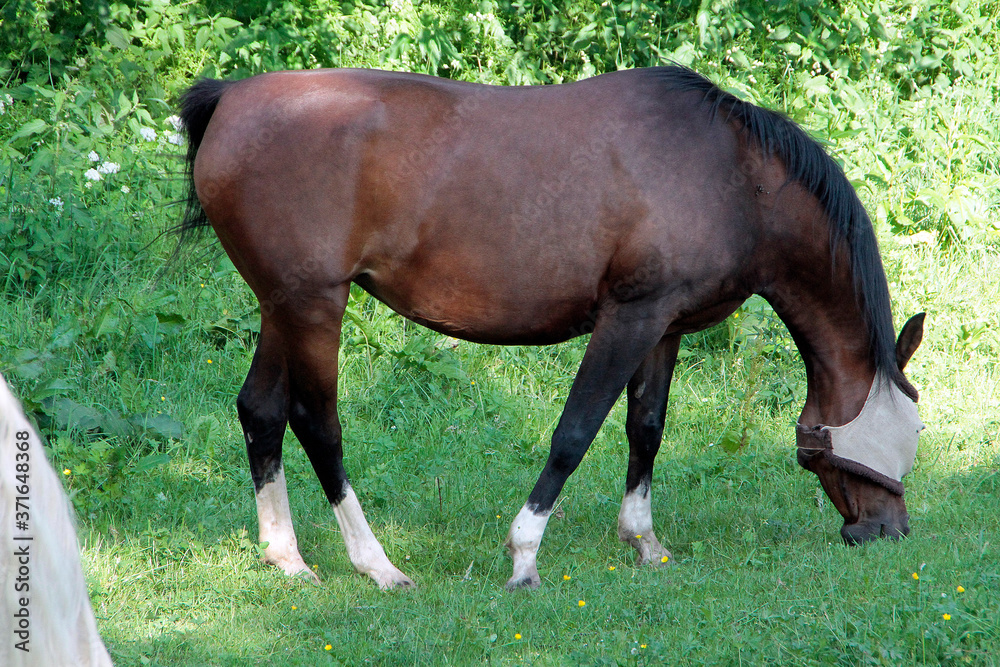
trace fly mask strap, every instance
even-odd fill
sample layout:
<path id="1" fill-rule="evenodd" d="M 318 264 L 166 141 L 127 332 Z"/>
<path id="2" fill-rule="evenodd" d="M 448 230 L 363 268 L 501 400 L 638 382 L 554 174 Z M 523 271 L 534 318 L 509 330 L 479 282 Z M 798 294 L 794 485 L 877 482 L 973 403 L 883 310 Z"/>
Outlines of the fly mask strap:
<path id="1" fill-rule="evenodd" d="M 813 427 L 796 424 L 796 439 L 798 448 L 806 452 L 822 453 L 835 467 L 868 479 L 899 495 L 903 494 L 902 478 L 911 470 L 914 462 L 919 434 L 924 427 L 919 419 L 916 404 L 883 374 L 877 372 L 865 403 L 858 417 L 845 425 L 833 427 L 821 425 Z"/>

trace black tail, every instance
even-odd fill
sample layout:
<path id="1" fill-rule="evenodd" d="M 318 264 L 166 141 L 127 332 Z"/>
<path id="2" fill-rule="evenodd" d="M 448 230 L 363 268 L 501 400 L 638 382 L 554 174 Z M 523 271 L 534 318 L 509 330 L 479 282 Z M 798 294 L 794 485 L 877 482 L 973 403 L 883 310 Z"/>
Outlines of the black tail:
<path id="1" fill-rule="evenodd" d="M 196 193 L 193 175 L 194 162 L 207 127 L 222 95 L 233 82 L 209 79 L 201 79 L 182 94 L 180 117 L 183 123 L 183 130 L 187 136 L 186 170 L 187 194 L 184 201 L 186 202 L 184 215 L 178 230 L 183 238 L 193 232 L 210 225 Z"/>

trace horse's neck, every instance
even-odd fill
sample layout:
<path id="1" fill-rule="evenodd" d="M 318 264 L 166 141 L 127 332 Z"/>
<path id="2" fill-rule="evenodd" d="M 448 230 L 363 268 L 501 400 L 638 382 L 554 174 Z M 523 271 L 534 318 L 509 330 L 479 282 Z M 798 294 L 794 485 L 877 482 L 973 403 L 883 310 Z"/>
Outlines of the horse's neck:
<path id="1" fill-rule="evenodd" d="M 856 298 L 846 259 L 838 259 L 836 266 L 820 261 L 802 261 L 799 272 L 793 269 L 775 281 L 763 294 L 789 329 L 801 353 L 807 372 L 808 393 L 800 420 L 806 426 L 846 424 L 858 415 L 868 394 L 875 372 L 867 324 Z"/>

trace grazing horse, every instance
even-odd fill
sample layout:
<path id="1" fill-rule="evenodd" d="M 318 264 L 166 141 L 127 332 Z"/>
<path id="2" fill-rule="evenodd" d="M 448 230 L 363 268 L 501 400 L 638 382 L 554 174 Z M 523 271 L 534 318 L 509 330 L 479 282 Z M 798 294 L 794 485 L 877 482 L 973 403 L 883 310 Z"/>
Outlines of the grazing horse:
<path id="1" fill-rule="evenodd" d="M 0 536 L 0 662 L 5 667 L 111 667 L 111 660 L 98 632 L 81 566 L 72 509 L 57 475 L 48 462 L 40 440 L 0 375 Z"/>
<path id="2" fill-rule="evenodd" d="M 571 84 L 529 87 L 494 87 L 405 73 L 359 70 L 278 71 L 235 82 L 200 80 L 183 95 L 181 115 L 188 135 L 189 203 L 181 230 L 209 225 L 261 303 L 259 343 L 237 403 L 247 447 L 266 559 L 288 572 L 315 577 L 298 553 L 280 455 L 286 422 L 299 438 L 330 501 L 353 565 L 385 588 L 413 584 L 388 558 L 370 528 L 344 471 L 337 394 L 339 340 L 352 281 L 412 321 L 451 336 L 481 343 L 543 345 L 592 334 L 537 482 L 511 525 L 507 545 L 514 563 L 508 588 L 539 586 L 536 553 L 555 501 L 620 394 L 627 390 L 628 465 L 617 533 L 638 551 L 638 562 L 664 563 L 670 555 L 653 532 L 650 488 L 680 336 L 720 323 L 754 293 L 764 296 L 787 325 L 807 366 L 808 394 L 796 433 L 799 463 L 816 474 L 844 519 L 843 538 L 851 543 L 909 533 L 901 480 L 914 461 L 917 436 L 916 391 L 901 372 L 922 337 L 922 315 L 908 322 L 895 346 L 888 288 L 871 222 L 844 174 L 819 145 L 785 117 L 741 101 L 685 67 L 664 67 L 610 73 Z"/>

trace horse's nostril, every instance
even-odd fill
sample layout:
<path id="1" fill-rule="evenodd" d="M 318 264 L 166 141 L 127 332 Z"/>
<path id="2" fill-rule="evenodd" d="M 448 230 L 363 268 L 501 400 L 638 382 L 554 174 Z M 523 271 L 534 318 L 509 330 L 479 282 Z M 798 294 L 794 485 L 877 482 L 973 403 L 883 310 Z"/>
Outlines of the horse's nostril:
<path id="1" fill-rule="evenodd" d="M 904 524 L 903 526 L 895 525 L 883 525 L 881 531 L 881 536 L 891 540 L 898 540 L 908 535 L 910 531 L 908 526 Z"/>

